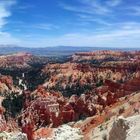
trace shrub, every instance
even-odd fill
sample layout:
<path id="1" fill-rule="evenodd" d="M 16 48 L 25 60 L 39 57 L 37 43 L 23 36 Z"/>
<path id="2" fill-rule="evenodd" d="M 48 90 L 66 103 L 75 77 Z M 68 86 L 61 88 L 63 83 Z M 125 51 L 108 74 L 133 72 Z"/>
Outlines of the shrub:
<path id="1" fill-rule="evenodd" d="M 20 114 L 20 112 L 23 107 L 23 103 L 24 99 L 23 100 L 23 95 L 19 95 L 16 93 L 10 93 L 12 94 L 8 94 L 4 100 L 3 99 L 2 105 L 6 110 L 5 114 L 6 116 L 9 115 L 12 117 L 15 117 L 19 112 Z"/>
<path id="2" fill-rule="evenodd" d="M 122 108 L 119 109 L 119 114 L 125 113 L 124 112 L 125 110 L 123 106 Z"/>

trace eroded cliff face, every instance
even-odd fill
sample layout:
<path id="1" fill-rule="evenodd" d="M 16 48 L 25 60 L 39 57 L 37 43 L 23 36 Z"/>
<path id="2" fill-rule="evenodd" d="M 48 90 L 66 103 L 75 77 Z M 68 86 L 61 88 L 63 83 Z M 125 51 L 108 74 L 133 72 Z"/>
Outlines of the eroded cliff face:
<path id="1" fill-rule="evenodd" d="M 48 78 L 44 84 L 42 85 L 48 89 L 53 90 L 60 91 L 65 96 L 70 96 L 73 94 L 79 95 L 85 92 L 85 91 L 94 89 L 103 85 L 105 85 L 106 80 L 113 82 L 117 85 L 117 84 L 121 84 L 126 82 L 137 77 L 139 77 L 138 74 L 139 69 L 133 70 L 131 72 L 131 68 L 125 69 L 120 69 L 113 67 L 103 68 L 99 66 L 97 67 L 95 67 L 91 64 L 84 64 L 70 63 L 67 63 L 63 64 L 59 64 L 47 65 L 43 70 L 43 74 L 48 76 Z"/>
<path id="2" fill-rule="evenodd" d="M 139 58 L 140 53 L 139 51 L 131 52 L 114 51 L 109 50 L 106 50 L 102 51 L 88 52 L 76 53 L 72 56 L 73 60 L 74 61 L 78 62 L 88 60 L 88 61 L 93 60 L 104 60 L 101 62 L 112 61 L 125 61 L 134 60 L 138 60 L 140 57 Z"/>
<path id="3" fill-rule="evenodd" d="M 4 115 L 8 110 L 10 106 L 5 106 L 6 109 L 2 108 L 1 115 L 3 120 L 6 125 L 10 122 L 12 122 L 16 129 L 20 129 L 23 133 L 27 134 L 27 138 L 31 140 L 35 139 L 36 132 L 41 132 L 40 137 L 48 139 L 45 132 L 52 132 L 56 128 L 66 123 L 73 127 L 77 127 L 81 129 L 82 133 L 84 139 L 91 138 L 90 132 L 97 126 L 103 123 L 114 116 L 125 113 L 124 116 L 128 116 L 134 112 L 130 109 L 133 105 L 129 105 L 127 112 L 125 112 L 125 108 L 119 109 L 120 106 L 125 103 L 125 107 L 127 106 L 126 102 L 128 98 L 134 97 L 134 95 L 137 95 L 140 89 L 140 52 L 127 52 L 105 51 L 98 51 L 100 52 L 86 53 L 78 53 L 72 56 L 72 60 L 66 63 L 47 64 L 38 72 L 37 72 L 35 76 L 38 77 L 34 82 L 38 83 L 36 80 L 40 80 L 39 77 L 44 78 L 42 79 L 39 86 L 38 84 L 31 92 L 27 85 L 26 89 L 15 84 L 10 76 L 4 76 L 0 77 L 0 85 L 2 93 L 8 93 L 13 96 L 10 99 L 10 104 L 18 100 L 17 104 L 20 104 L 22 100 L 22 106 L 19 106 L 18 111 L 17 108 L 14 108 L 17 112 L 14 115 L 8 114 L 8 118 Z M 22 79 L 26 84 L 26 85 L 30 84 L 29 81 L 26 81 L 26 76 Z M 2 98 L 6 98 L 8 97 L 2 94 Z M 6 130 L 10 126 L 6 126 Z M 134 99 L 134 104 L 137 102 Z M 139 104 L 135 105 L 139 107 Z"/>
<path id="4" fill-rule="evenodd" d="M 19 53 L 8 55 L 4 55 L 0 56 L 0 69 L 2 70 L 6 70 L 13 71 L 11 70 L 15 71 L 14 70 L 18 71 L 19 69 L 19 71 L 28 70 L 32 68 L 35 64 L 44 64 L 48 62 L 48 59 L 47 58 L 35 56 L 29 53 L 26 53 L 22 52 L 24 53 Z"/>

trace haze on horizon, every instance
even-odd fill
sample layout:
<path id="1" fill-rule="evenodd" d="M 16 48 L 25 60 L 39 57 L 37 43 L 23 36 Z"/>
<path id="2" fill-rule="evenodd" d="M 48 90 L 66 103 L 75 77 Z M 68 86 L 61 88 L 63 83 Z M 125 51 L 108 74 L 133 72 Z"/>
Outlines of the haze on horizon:
<path id="1" fill-rule="evenodd" d="M 0 44 L 5 45 L 9 44 L 13 44 L 26 47 L 36 47 L 57 46 L 61 45 L 68 46 L 78 46 L 113 47 L 129 47 L 140 48 L 140 0 L 77 0 L 39 0 L 0 0 Z"/>

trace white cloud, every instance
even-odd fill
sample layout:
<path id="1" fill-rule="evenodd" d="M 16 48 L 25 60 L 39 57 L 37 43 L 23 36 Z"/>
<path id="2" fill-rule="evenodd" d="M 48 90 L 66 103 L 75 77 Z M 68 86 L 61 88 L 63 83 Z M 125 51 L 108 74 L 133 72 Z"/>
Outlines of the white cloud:
<path id="1" fill-rule="evenodd" d="M 88 22 L 97 23 L 97 24 L 109 26 L 113 24 L 108 20 L 113 19 L 115 19 L 116 12 L 115 12 L 113 8 L 114 8 L 122 4 L 122 0 L 108 0 L 104 1 L 96 0 L 75 0 L 80 3 L 76 5 L 73 5 L 64 3 L 60 3 L 60 6 L 64 9 L 68 11 L 73 11 L 71 12 L 77 13 L 75 14 L 79 17 L 76 19 L 79 19 L 83 21 Z"/>
<path id="2" fill-rule="evenodd" d="M 127 7 L 125 8 L 128 12 L 126 14 L 134 16 L 140 16 L 140 6 L 138 5 L 136 5 L 134 6 Z"/>
<path id="3" fill-rule="evenodd" d="M 7 18 L 12 15 L 10 8 L 11 10 L 11 7 L 17 2 L 14 0 L 0 0 L 0 44 L 15 44 L 20 42 L 20 40 L 10 35 L 11 34 L 7 32 L 3 32 L 2 29 L 4 29 L 4 24 L 5 26 L 8 22 Z"/>
<path id="4" fill-rule="evenodd" d="M 31 25 L 32 28 L 35 28 L 43 30 L 49 30 L 56 29 L 60 28 L 56 25 L 47 23 L 43 23 L 39 24 Z"/>
<path id="5" fill-rule="evenodd" d="M 94 13 L 103 15 L 106 14 L 110 13 L 111 11 L 111 9 L 110 9 L 103 4 L 100 3 L 99 0 L 79 0 L 86 6 L 88 7 L 86 8 L 90 10 L 93 9 Z"/>
<path id="6" fill-rule="evenodd" d="M 70 5 L 65 3 L 60 3 L 60 6 L 66 10 L 80 13 L 92 14 L 105 15 L 109 13 L 111 13 L 111 9 L 107 8 L 106 6 L 100 3 L 96 0 L 92 1 L 94 0 L 78 0 L 81 4 L 81 6 Z"/>
<path id="7" fill-rule="evenodd" d="M 13 4 L 15 4 L 15 1 L 11 0 L 1 0 L 0 3 L 0 28 L 2 28 L 7 22 L 6 18 L 10 16 L 11 14 L 10 9 Z"/>
<path id="8" fill-rule="evenodd" d="M 133 28 L 129 29 L 124 29 L 122 28 L 118 30 L 108 31 L 98 31 L 98 33 L 88 34 L 73 33 L 51 38 L 51 37 L 38 38 L 34 38 L 34 40 L 29 40 L 26 42 L 22 42 L 25 46 L 29 46 L 28 45 L 36 47 L 49 46 L 56 46 L 60 45 L 71 46 L 80 46 L 105 47 L 117 47 L 115 48 L 124 47 L 139 47 L 140 49 L 139 43 L 140 45 L 140 39 L 139 41 L 140 35 L 140 30 L 138 27 L 137 29 Z M 36 40 L 36 42 L 33 41 Z"/>
<path id="9" fill-rule="evenodd" d="M 3 38 L 0 40 L 0 44 L 6 44 L 6 42 L 10 42 L 10 44 L 16 44 L 21 46 L 32 47 L 37 47 L 56 46 L 60 45 L 71 46 L 83 46 L 110 47 L 117 47 L 115 48 L 124 47 L 139 47 L 140 49 L 139 43 L 140 45 L 140 23 L 136 22 L 133 22 L 129 21 L 131 22 L 117 23 L 113 27 L 112 26 L 110 30 L 108 30 L 105 28 L 101 30 L 96 30 L 93 32 L 91 31 L 87 33 L 69 33 L 59 36 L 55 36 L 51 37 L 49 36 L 39 37 L 39 35 L 37 36 L 31 34 L 26 36 L 25 37 L 24 39 L 20 40 L 13 37 L 10 34 L 6 33 L 0 33 L 0 38 Z"/>
<path id="10" fill-rule="evenodd" d="M 105 25 L 108 26 L 112 25 L 112 24 L 101 18 L 97 18 L 91 15 L 82 14 L 78 14 L 77 14 L 79 18 L 80 16 L 80 20 L 88 22 L 97 23 L 101 25 Z"/>
<path id="11" fill-rule="evenodd" d="M 108 6 L 113 7 L 120 5 L 122 2 L 122 0 L 108 0 L 106 3 Z"/>
<path id="12" fill-rule="evenodd" d="M 140 23 L 139 22 L 129 21 L 130 22 L 119 23 L 118 26 L 119 26 L 123 29 L 130 29 L 135 30 L 140 29 Z"/>
<path id="13" fill-rule="evenodd" d="M 18 39 L 13 37 L 8 33 L 4 32 L 0 32 L 0 44 L 5 44 L 3 45 L 12 44 L 19 44 L 22 42 Z"/>

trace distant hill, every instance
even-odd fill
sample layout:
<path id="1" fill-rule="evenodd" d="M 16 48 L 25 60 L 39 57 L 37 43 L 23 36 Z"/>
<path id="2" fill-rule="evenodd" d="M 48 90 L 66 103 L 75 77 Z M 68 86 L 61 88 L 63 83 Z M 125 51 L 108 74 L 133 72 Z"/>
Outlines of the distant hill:
<path id="1" fill-rule="evenodd" d="M 19 52 L 26 52 L 30 53 L 34 55 L 51 56 L 61 56 L 74 54 L 76 52 L 87 52 L 99 50 L 128 50 L 126 51 L 131 50 L 139 50 L 140 48 L 123 48 L 125 49 L 121 48 L 119 49 L 113 48 L 97 47 L 82 47 L 66 46 L 62 46 L 52 47 L 36 48 L 30 48 L 17 46 L 11 45 L 0 45 L 0 54 L 11 54 Z"/>

